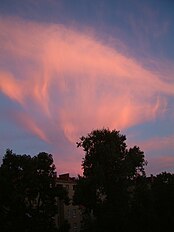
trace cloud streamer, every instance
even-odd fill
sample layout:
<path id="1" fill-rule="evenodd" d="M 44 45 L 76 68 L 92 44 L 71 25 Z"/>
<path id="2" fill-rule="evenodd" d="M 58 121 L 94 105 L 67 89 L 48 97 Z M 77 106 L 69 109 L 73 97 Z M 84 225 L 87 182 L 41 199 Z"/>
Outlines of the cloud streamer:
<path id="1" fill-rule="evenodd" d="M 165 113 L 165 109 L 168 103 L 168 98 L 174 96 L 174 83 L 169 83 L 165 81 L 158 75 L 146 69 L 134 59 L 118 52 L 117 48 L 114 48 L 97 40 L 94 36 L 90 36 L 72 28 L 67 28 L 62 25 L 56 24 L 47 24 L 24 21 L 14 18 L 0 18 L 0 46 L 3 56 L 0 57 L 0 91 L 12 100 L 17 102 L 24 108 L 26 119 L 22 118 L 21 124 L 26 121 L 33 133 L 43 140 L 55 143 L 52 139 L 52 133 L 56 134 L 56 130 L 62 130 L 69 142 L 74 143 L 80 135 L 86 133 L 95 128 L 108 127 L 120 130 L 151 120 Z M 4 59 L 10 65 L 7 67 L 3 64 Z M 43 119 L 42 128 L 40 122 L 41 118 Z M 50 129 L 45 125 L 50 124 Z"/>

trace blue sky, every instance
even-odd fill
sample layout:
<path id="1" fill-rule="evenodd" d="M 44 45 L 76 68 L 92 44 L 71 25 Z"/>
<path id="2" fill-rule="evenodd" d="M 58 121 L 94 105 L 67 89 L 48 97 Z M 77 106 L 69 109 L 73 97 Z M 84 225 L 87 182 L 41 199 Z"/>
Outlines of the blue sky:
<path id="1" fill-rule="evenodd" d="M 173 123 L 174 115 L 174 51 L 173 41 L 174 37 L 174 1 L 164 0 L 123 0 L 117 1 L 105 0 L 28 0 L 24 1 L 16 0 L 0 0 L 0 105 L 0 153 L 1 159 L 7 147 L 17 153 L 34 155 L 41 151 L 52 153 L 59 173 L 66 172 L 73 174 L 81 173 L 81 163 L 84 153 L 76 148 L 76 141 L 82 136 L 97 128 L 107 127 L 118 130 L 123 134 L 126 134 L 128 146 L 138 145 L 145 152 L 145 156 L 148 162 L 147 173 L 155 174 L 164 171 L 174 172 L 174 127 Z"/>

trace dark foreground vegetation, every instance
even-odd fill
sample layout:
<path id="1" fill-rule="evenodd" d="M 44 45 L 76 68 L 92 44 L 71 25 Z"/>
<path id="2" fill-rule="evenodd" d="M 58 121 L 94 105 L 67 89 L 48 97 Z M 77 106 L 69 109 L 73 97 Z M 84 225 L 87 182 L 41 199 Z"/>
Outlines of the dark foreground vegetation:
<path id="1" fill-rule="evenodd" d="M 86 232 L 129 232 L 127 231 L 142 232 L 170 231 L 174 226 L 174 174 L 164 172 L 156 176 L 147 177 L 144 168 L 147 163 L 143 153 L 137 145 L 128 149 L 126 143 L 126 137 L 115 130 L 103 129 L 93 131 L 85 137 L 81 137 L 76 146 L 83 148 L 85 155 L 82 162 L 83 176 L 78 176 L 74 199 L 74 203 L 81 206 L 83 210 L 83 218 L 81 231 Z M 56 184 L 56 174 L 52 156 L 43 152 L 33 157 L 26 155 L 16 155 L 11 150 L 7 150 L 0 168 L 0 232 L 11 232 L 15 231 L 22 232 L 52 232 L 57 231 L 54 220 L 54 216 L 57 212 L 56 198 L 62 199 L 66 203 L 68 203 L 67 192 L 61 187 Z M 69 226 L 66 226 L 59 231 L 68 231 Z"/>
<path id="2" fill-rule="evenodd" d="M 5 156 L 4 154 L 3 162 L 0 168 L 0 232 L 52 232 L 57 231 L 55 225 L 54 221 L 54 217 L 57 212 L 56 201 L 56 197 L 58 197 L 66 202 L 68 201 L 67 192 L 61 187 L 56 185 L 57 176 L 55 171 L 55 167 L 53 163 L 53 159 L 51 155 L 43 152 L 33 157 L 26 155 L 18 155 L 14 154 L 11 150 L 7 150 Z"/>
<path id="3" fill-rule="evenodd" d="M 83 176 L 79 176 L 76 190 L 74 198 L 75 203 L 85 205 L 85 211 L 82 231 L 87 232 L 104 232 L 108 231 L 113 232 L 129 232 L 127 231 L 142 232 L 171 231 L 171 228 L 174 228 L 174 221 L 173 217 L 174 213 L 174 174 L 164 172 L 156 176 L 147 177 L 144 168 L 147 163 L 144 157 L 144 153 L 136 146 L 128 149 L 126 143 L 126 137 L 115 130 L 111 131 L 107 129 L 93 131 L 85 137 L 81 137 L 80 142 L 76 143 L 78 147 L 82 147 L 85 153 L 85 156 L 82 163 L 83 171 Z"/>

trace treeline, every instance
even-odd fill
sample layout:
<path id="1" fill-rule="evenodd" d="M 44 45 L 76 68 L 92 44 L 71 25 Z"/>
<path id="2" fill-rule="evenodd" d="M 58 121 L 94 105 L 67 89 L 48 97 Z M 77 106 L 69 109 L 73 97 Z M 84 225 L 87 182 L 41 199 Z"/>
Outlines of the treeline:
<path id="1" fill-rule="evenodd" d="M 0 232 L 7 232 L 53 232 L 57 231 L 54 218 L 57 211 L 56 199 L 57 197 L 67 203 L 69 199 L 66 190 L 56 184 L 57 176 L 55 166 L 53 163 L 52 155 L 44 152 L 40 153 L 32 158 L 30 155 L 17 155 L 8 149 L 5 154 L 0 169 Z"/>
<path id="2" fill-rule="evenodd" d="M 143 153 L 138 146 L 127 149 L 126 136 L 121 135 L 119 131 L 106 129 L 92 131 L 86 136 L 81 137 L 76 147 L 81 147 L 84 152 L 84 157 L 82 163 L 83 175 L 78 177 L 74 197 L 74 204 L 80 205 L 83 213 L 83 217 L 81 229 L 82 232 L 125 232 L 129 231 L 142 232 L 171 231 L 174 225 L 173 215 L 174 209 L 174 174 L 164 172 L 156 176 L 147 177 L 144 168 L 147 164 Z M 69 228 L 67 224 L 58 230 L 56 227 L 54 218 L 58 208 L 56 200 L 58 197 L 67 205 L 69 200 L 66 190 L 56 184 L 57 176 L 53 159 L 51 154 L 43 152 L 33 157 L 29 155 L 17 155 L 10 150 L 7 150 L 3 158 L 2 164 L 0 168 L 0 232 L 39 232 L 43 231 L 48 232 L 68 232 Z"/>
<path id="3" fill-rule="evenodd" d="M 161 232 L 173 230 L 174 226 L 174 174 L 164 172 L 156 176 L 147 177 L 144 168 L 147 163 L 145 159 L 144 154 L 137 145 L 128 149 L 126 143 L 126 137 L 115 130 L 111 131 L 107 129 L 100 130 L 94 130 L 85 137 L 81 137 L 79 143 L 78 141 L 77 146 L 83 148 L 85 155 L 82 163 L 83 175 L 78 177 L 77 186 L 74 198 L 75 203 L 85 206 L 84 211 L 82 229 L 83 232 L 104 232 L 108 231 L 113 232 L 125 232 L 129 231 L 140 232 Z"/>

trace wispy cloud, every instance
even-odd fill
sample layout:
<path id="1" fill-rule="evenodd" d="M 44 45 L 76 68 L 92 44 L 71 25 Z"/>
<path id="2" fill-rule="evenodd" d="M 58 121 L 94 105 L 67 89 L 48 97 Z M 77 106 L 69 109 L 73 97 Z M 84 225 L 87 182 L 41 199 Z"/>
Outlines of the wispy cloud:
<path id="1" fill-rule="evenodd" d="M 114 128 L 121 130 L 143 122 L 153 120 L 160 115 L 165 113 L 169 97 L 174 97 L 174 84 L 163 79 L 161 76 L 146 69 L 136 60 L 132 57 L 119 53 L 117 49 L 109 45 L 102 43 L 97 39 L 89 34 L 81 32 L 72 28 L 66 28 L 62 25 L 54 24 L 35 23 L 14 18 L 0 18 L 0 47 L 1 51 L 0 62 L 0 91 L 12 100 L 17 102 L 24 108 L 24 114 L 18 115 L 18 121 L 29 130 L 43 140 L 57 146 L 54 137 L 59 135 L 60 131 L 63 132 L 68 141 L 74 143 L 80 135 L 84 134 L 95 128 L 107 127 Z"/>
<path id="2" fill-rule="evenodd" d="M 18 121 L 27 131 L 32 133 L 47 143 L 50 143 L 49 139 L 48 139 L 46 134 L 42 128 L 42 127 L 36 124 L 35 120 L 30 117 L 27 114 L 23 113 L 20 112 L 20 113 L 13 114 L 13 117 L 17 119 L 15 120 Z"/>
<path id="3" fill-rule="evenodd" d="M 48 120 L 58 118 L 67 137 L 71 141 L 82 131 L 95 127 L 107 126 L 122 129 L 144 121 L 151 120 L 165 109 L 167 102 L 166 96 L 174 94 L 174 85 L 170 84 L 161 80 L 160 77 L 147 70 L 138 64 L 133 58 L 127 57 L 117 52 L 117 50 L 102 44 L 93 38 L 74 30 L 66 28 L 60 25 L 41 24 L 8 20 L 1 20 L 0 28 L 1 30 L 1 47 L 5 57 L 8 61 L 10 65 L 16 64 L 17 70 L 1 68 L 0 85 L 1 91 L 10 98 L 28 107 L 28 101 L 33 101 L 32 107 L 39 107 L 44 113 Z"/>
<path id="4" fill-rule="evenodd" d="M 153 173 L 154 175 L 158 174 L 162 172 L 169 172 L 173 173 L 174 171 L 174 156 L 172 155 L 166 155 L 157 157 L 153 158 L 155 157 L 151 157 L 150 156 L 148 165 L 146 169 L 148 173 L 149 174 Z"/>
<path id="5" fill-rule="evenodd" d="M 172 136 L 159 137 L 155 137 L 148 140 L 144 141 L 139 145 L 146 151 L 158 151 L 162 149 L 174 149 L 174 135 L 170 135 Z"/>

